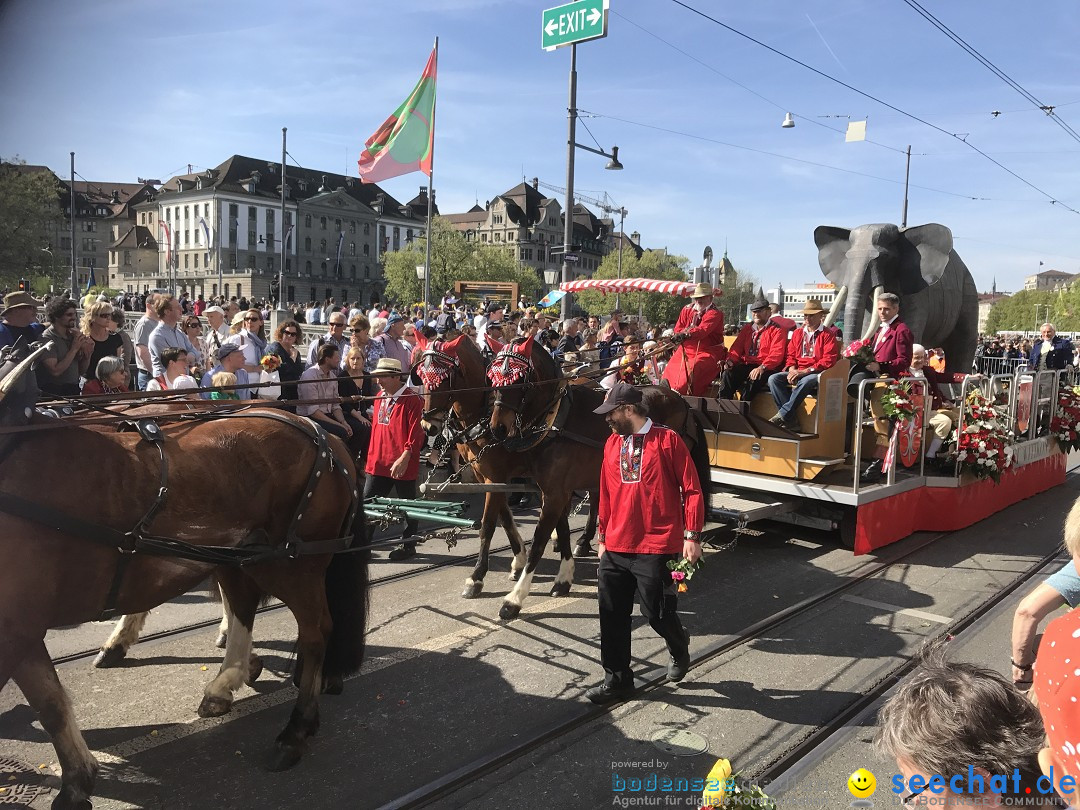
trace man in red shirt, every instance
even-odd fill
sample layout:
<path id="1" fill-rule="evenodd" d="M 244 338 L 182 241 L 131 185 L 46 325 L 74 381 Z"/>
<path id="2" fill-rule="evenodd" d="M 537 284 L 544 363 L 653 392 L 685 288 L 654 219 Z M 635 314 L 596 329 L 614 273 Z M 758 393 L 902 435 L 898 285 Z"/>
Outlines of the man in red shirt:
<path id="1" fill-rule="evenodd" d="M 594 412 L 605 415 L 613 433 L 606 442 L 601 473 L 598 520 L 598 581 L 601 634 L 601 660 L 605 673 L 604 683 L 587 690 L 586 697 L 594 703 L 603 704 L 628 697 L 634 690 L 634 677 L 631 668 L 631 616 L 635 594 L 639 596 L 641 613 L 666 643 L 671 657 L 667 675 L 674 682 L 682 680 L 689 666 L 689 635 L 678 618 L 676 588 L 666 563 L 681 556 L 693 563 L 702 557 L 699 535 L 704 519 L 704 502 L 698 476 L 685 444 L 676 433 L 649 420 L 640 389 L 622 382 L 614 385 L 606 401 Z"/>
<path id="2" fill-rule="evenodd" d="M 771 313 L 769 301 L 759 299 L 751 305 L 752 321 L 741 329 L 729 352 L 720 384 L 718 399 L 733 399 L 736 392 L 740 392 L 741 400 L 748 401 L 767 387 L 769 376 L 783 368 L 787 349 L 787 332 L 770 319 Z"/>
<path id="3" fill-rule="evenodd" d="M 724 342 L 724 315 L 713 303 L 713 289 L 710 283 L 701 283 L 696 286 L 691 296 L 693 303 L 682 309 L 675 325 L 673 342 L 680 345 L 665 368 L 664 378 L 677 393 L 703 396 L 722 369 L 727 352 Z"/>
<path id="4" fill-rule="evenodd" d="M 793 429 L 798 428 L 798 419 L 795 410 L 809 394 L 817 392 L 819 373 L 835 365 L 839 357 L 839 348 L 835 335 L 821 326 L 826 312 L 819 299 L 809 298 L 803 308 L 804 325 L 793 333 L 787 346 L 787 370 L 770 376 L 768 384 L 779 412 L 769 421 Z"/>
<path id="5" fill-rule="evenodd" d="M 423 432 L 420 424 L 424 401 L 406 384 L 400 361 L 393 358 L 381 358 L 371 375 L 376 379 L 383 393 L 375 399 L 371 436 L 366 465 L 365 500 L 371 497 L 385 497 L 395 490 L 397 498 L 416 499 L 420 455 L 423 444 Z M 389 553 L 390 560 L 403 560 L 415 555 L 415 541 L 411 540 L 417 529 L 417 520 L 407 518 L 401 544 Z"/>

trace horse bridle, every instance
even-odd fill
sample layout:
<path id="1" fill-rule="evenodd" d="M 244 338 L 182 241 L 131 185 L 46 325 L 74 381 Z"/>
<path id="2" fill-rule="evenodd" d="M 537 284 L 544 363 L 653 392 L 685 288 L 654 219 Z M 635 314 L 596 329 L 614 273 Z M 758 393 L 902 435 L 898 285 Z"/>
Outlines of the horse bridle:
<path id="1" fill-rule="evenodd" d="M 430 391 L 444 384 L 452 386 L 455 374 L 459 371 L 459 364 L 457 358 L 441 350 L 442 342 L 438 341 L 424 351 L 410 370 L 410 375 L 416 375 L 424 386 Z M 455 418 L 451 407 L 446 406 L 423 411 L 421 419 L 428 420 L 433 416 L 442 413 L 447 414 L 448 419 Z"/>

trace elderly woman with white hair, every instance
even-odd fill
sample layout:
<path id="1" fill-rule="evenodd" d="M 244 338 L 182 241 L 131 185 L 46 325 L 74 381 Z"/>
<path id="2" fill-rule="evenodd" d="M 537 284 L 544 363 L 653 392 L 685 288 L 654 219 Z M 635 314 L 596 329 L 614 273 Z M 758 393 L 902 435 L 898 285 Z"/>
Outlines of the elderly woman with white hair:
<path id="1" fill-rule="evenodd" d="M 919 344 L 913 344 L 910 368 L 903 376 L 927 381 L 928 392 L 932 398 L 932 414 L 928 423 L 928 429 L 933 435 L 928 441 L 925 458 L 932 463 L 938 459 L 938 452 L 943 444 L 949 437 L 955 424 L 959 419 L 959 409 L 940 389 L 939 385 L 962 382 L 966 376 L 962 373 L 950 375 L 936 370 L 929 366 L 926 348 Z"/>

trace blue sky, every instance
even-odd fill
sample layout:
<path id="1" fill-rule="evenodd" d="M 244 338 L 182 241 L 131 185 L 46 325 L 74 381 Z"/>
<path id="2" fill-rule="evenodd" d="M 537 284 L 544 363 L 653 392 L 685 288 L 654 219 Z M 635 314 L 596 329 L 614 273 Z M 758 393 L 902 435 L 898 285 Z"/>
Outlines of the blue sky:
<path id="1" fill-rule="evenodd" d="M 77 151 L 77 172 L 91 181 L 128 181 L 216 165 L 233 153 L 276 159 L 282 126 L 289 127 L 289 152 L 304 167 L 354 173 L 361 144 L 403 99 L 418 77 L 436 34 L 440 39 L 435 178 L 440 209 L 457 213 L 531 177 L 564 186 L 568 48 L 549 53 L 540 50 L 541 11 L 555 0 L 399 0 L 395 3 L 238 1 L 157 5 L 133 0 L 9 0 L 0 4 L 0 154 L 50 166 L 66 177 L 70 150 Z M 600 116 L 583 119 L 604 150 L 618 144 L 625 171 L 606 172 L 602 158 L 578 152 L 577 190 L 627 207 L 626 231 L 639 230 L 646 247 L 664 247 L 698 260 L 706 243 L 770 287 L 821 280 L 812 235 L 815 226 L 901 221 L 905 147 L 912 146 L 909 224 L 947 224 L 980 289 L 1016 290 L 1039 266 L 1080 273 L 1080 218 L 950 137 L 799 67 L 666 0 L 612 0 L 608 38 L 580 45 L 578 107 Z M 1080 211 L 1080 144 L 899 0 L 756 0 L 746 3 L 687 0 L 690 5 L 836 78 L 966 139 L 1043 191 Z M 1080 7 L 1072 0 L 923 2 L 924 6 L 1038 98 L 1057 107 L 1061 118 L 1080 131 Z M 391 194 L 408 201 L 427 178 L 418 173 L 383 183 Z M 868 119 L 868 143 L 844 143 L 846 117 Z M 796 115 L 796 128 L 780 128 L 788 110 Z M 578 141 L 596 145 L 579 125 Z"/>

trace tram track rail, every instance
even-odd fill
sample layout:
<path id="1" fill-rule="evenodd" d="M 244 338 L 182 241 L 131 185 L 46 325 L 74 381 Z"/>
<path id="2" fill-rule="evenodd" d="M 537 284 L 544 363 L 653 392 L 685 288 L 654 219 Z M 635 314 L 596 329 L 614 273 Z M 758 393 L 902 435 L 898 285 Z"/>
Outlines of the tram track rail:
<path id="1" fill-rule="evenodd" d="M 582 703 L 582 711 L 577 715 L 520 735 L 513 743 L 479 757 L 408 792 L 379 806 L 379 810 L 409 810 L 446 798 L 462 788 L 510 763 L 607 716 L 627 702 L 621 701 L 603 706 L 594 706 Z M 834 599 L 930 547 L 953 533 L 941 532 L 922 538 L 901 553 L 884 560 L 870 563 L 850 574 L 843 582 L 807 597 L 752 624 L 735 634 L 709 645 L 691 658 L 690 672 L 753 641 L 776 628 Z M 1007 586 L 1005 595 L 995 594 L 988 608 L 979 608 L 979 615 L 993 607 L 1051 563 L 1059 552 L 1055 551 L 1038 562 L 1016 581 Z M 633 701 L 645 696 L 668 683 L 664 669 L 655 669 L 646 677 L 637 679 L 639 685 L 628 700 Z M 830 734 L 832 730 L 813 734 L 819 741 Z M 868 703 L 860 698 L 860 712 Z M 846 710 L 842 714 L 847 719 L 850 713 Z"/>
<path id="2" fill-rule="evenodd" d="M 433 571 L 460 565 L 465 562 L 474 559 L 479 555 L 479 551 L 453 559 L 445 560 L 378 577 L 372 579 L 369 587 L 373 588 L 411 579 Z M 213 619 L 207 619 L 140 635 L 137 643 L 139 648 L 216 627 L 220 624 L 220 616 Z M 95 658 L 100 651 L 100 646 L 92 649 L 59 655 L 51 659 L 54 666 L 64 666 Z M 277 612 L 287 607 L 282 602 L 276 602 L 256 608 L 256 616 Z M 511 550 L 509 543 L 490 549 L 489 554 L 498 554 Z M 453 527 L 447 525 L 439 524 L 431 526 L 431 531 L 439 531 Z M 583 532 L 584 526 L 571 528 L 571 536 Z"/>

